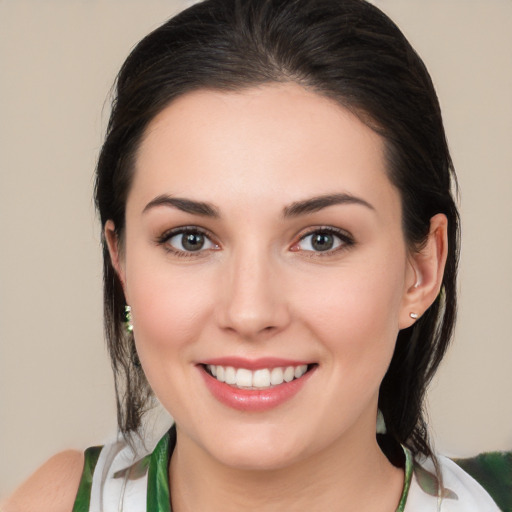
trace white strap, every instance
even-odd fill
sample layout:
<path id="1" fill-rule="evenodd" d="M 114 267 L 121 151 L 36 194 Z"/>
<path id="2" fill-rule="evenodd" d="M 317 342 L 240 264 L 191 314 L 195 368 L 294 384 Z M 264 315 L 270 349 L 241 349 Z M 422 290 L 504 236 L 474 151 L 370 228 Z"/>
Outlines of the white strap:
<path id="1" fill-rule="evenodd" d="M 133 451 L 123 442 L 117 442 L 104 446 L 99 456 L 93 477 L 89 512 L 144 512 L 146 508 L 147 480 L 147 472 L 139 472 L 140 464 L 134 463 Z"/>

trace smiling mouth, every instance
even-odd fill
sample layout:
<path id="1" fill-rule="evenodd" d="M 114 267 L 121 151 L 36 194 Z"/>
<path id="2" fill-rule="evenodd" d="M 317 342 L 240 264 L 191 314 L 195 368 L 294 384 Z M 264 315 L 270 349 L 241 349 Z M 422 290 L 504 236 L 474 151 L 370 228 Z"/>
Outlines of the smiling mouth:
<path id="1" fill-rule="evenodd" d="M 258 390 L 269 389 L 301 378 L 316 365 L 308 365 L 304 364 L 295 366 L 291 366 L 268 368 L 263 368 L 255 370 L 251 370 L 244 368 L 236 368 L 231 366 L 211 365 L 202 365 L 206 372 L 218 381 L 239 389 Z"/>

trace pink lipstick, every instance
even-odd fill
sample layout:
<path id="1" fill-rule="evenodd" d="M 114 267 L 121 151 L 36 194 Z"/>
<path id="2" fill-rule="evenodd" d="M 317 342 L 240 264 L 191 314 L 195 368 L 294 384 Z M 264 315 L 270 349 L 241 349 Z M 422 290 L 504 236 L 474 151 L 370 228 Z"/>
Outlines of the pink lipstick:
<path id="1" fill-rule="evenodd" d="M 280 405 L 295 396 L 306 383 L 318 365 L 302 361 L 272 358 L 263 358 L 250 360 L 232 357 L 212 359 L 202 362 L 198 366 L 206 385 L 215 398 L 225 405 L 241 411 L 254 412 L 266 411 Z"/>

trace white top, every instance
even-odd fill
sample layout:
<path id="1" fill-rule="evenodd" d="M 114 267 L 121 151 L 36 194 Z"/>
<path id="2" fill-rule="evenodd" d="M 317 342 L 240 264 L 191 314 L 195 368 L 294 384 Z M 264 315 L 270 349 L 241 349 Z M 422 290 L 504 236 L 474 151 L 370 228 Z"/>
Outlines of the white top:
<path id="1" fill-rule="evenodd" d="M 148 472 L 148 459 L 140 456 L 136 457 L 132 449 L 121 441 L 105 445 L 102 449 L 95 468 L 92 483 L 91 498 L 88 512 L 141 512 L 146 511 Z M 433 464 L 430 459 L 415 462 L 404 512 L 501 512 L 494 501 L 479 483 L 448 458 L 441 456 L 438 457 L 445 490 L 442 497 L 430 493 L 429 488 L 437 483 Z"/>
<path id="2" fill-rule="evenodd" d="M 444 496 L 441 500 L 436 496 L 429 495 L 421 486 L 418 479 L 422 468 L 432 474 L 436 473 L 431 459 L 429 459 L 420 463 L 416 462 L 404 512 L 501 512 L 494 501 L 483 487 L 453 461 L 443 456 L 437 456 L 443 479 L 443 484 L 445 489 Z"/>

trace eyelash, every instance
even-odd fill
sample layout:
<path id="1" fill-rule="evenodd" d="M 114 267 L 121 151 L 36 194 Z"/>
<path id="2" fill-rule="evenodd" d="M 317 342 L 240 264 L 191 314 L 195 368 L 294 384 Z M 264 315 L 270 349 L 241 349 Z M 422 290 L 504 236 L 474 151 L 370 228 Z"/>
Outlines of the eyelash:
<path id="1" fill-rule="evenodd" d="M 186 226 L 167 231 L 157 238 L 157 244 L 163 246 L 166 251 L 178 257 L 198 257 L 205 256 L 205 253 L 219 248 L 219 244 L 215 242 L 211 234 L 207 231 L 196 226 Z M 293 244 L 291 250 L 294 252 L 301 252 L 308 257 L 314 258 L 319 257 L 326 257 L 348 249 L 356 243 L 350 234 L 343 230 L 328 226 L 330 227 L 316 227 L 301 235 L 297 242 Z M 196 251 L 183 251 L 170 246 L 169 241 L 174 237 L 187 234 L 202 234 L 215 248 L 200 249 Z M 297 247 L 302 241 L 315 234 L 324 234 L 331 235 L 339 239 L 340 243 L 338 247 L 323 251 L 302 250 L 298 249 L 294 250 L 293 247 Z"/>
<path id="2" fill-rule="evenodd" d="M 198 257 L 205 256 L 206 251 L 214 250 L 218 249 L 200 249 L 197 251 L 183 251 L 170 246 L 169 241 L 176 236 L 188 234 L 201 234 L 212 244 L 218 248 L 218 245 L 213 239 L 209 232 L 196 226 L 187 226 L 185 227 L 175 228 L 171 230 L 167 231 L 157 238 L 157 244 L 163 246 L 167 252 L 179 257 Z"/>
<path id="3" fill-rule="evenodd" d="M 308 237 L 317 234 L 325 234 L 334 236 L 340 240 L 339 246 L 329 250 L 323 251 L 301 251 L 308 257 L 314 258 L 331 256 L 338 253 L 346 250 L 355 245 L 355 240 L 349 233 L 341 229 L 330 226 L 319 226 L 321 227 L 316 227 L 301 235 L 298 241 L 294 243 L 292 247 L 296 247 L 299 243 L 303 241 Z"/>

